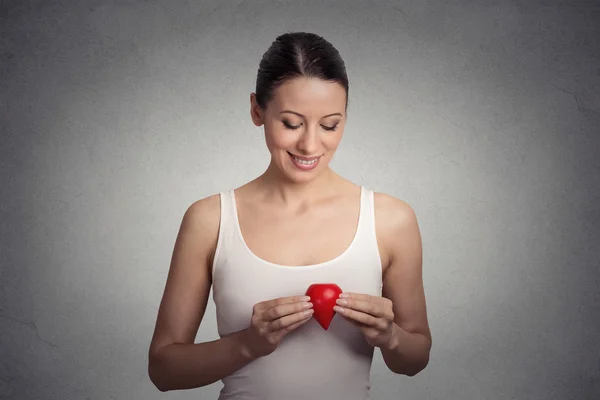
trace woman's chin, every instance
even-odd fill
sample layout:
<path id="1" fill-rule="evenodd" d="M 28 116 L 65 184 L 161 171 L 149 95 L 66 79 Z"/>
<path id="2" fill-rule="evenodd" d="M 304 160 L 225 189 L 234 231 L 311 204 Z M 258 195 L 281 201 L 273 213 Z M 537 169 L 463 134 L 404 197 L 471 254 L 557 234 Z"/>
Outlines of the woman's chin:
<path id="1" fill-rule="evenodd" d="M 299 170 L 293 166 L 286 166 L 283 170 L 284 173 L 288 178 L 290 180 L 297 183 L 304 183 L 312 181 L 319 177 L 323 171 L 323 166 L 321 165 L 316 169 L 308 171 Z"/>

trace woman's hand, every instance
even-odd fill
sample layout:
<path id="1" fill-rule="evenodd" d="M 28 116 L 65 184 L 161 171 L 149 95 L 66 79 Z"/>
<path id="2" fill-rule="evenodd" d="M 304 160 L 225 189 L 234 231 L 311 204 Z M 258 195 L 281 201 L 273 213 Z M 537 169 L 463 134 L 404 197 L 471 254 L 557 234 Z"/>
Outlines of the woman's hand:
<path id="1" fill-rule="evenodd" d="M 245 348 L 249 357 L 253 359 L 267 355 L 271 353 L 277 348 L 283 337 L 308 321 L 313 314 L 312 303 L 308 302 L 308 296 L 294 296 L 290 297 L 284 297 L 261 302 L 254 305 L 250 325 L 245 331 Z"/>
<path id="2" fill-rule="evenodd" d="M 360 328 L 367 342 L 374 347 L 388 347 L 391 342 L 395 332 L 393 306 L 392 301 L 387 298 L 355 293 L 342 293 L 336 303 L 339 304 L 333 308 L 336 312 Z"/>

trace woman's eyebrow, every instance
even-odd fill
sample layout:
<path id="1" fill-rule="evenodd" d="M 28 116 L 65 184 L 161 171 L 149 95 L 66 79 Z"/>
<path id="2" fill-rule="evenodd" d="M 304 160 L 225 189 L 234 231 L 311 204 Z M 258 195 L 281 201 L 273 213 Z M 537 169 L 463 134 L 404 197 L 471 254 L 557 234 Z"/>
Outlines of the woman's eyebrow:
<path id="1" fill-rule="evenodd" d="M 280 114 L 287 113 L 295 114 L 296 115 L 303 118 L 305 117 L 301 114 L 290 110 L 283 110 L 285 111 L 281 111 Z M 344 117 L 343 116 L 341 113 L 332 113 L 334 114 L 330 114 L 323 117 L 321 118 L 324 118 L 337 115 Z"/>

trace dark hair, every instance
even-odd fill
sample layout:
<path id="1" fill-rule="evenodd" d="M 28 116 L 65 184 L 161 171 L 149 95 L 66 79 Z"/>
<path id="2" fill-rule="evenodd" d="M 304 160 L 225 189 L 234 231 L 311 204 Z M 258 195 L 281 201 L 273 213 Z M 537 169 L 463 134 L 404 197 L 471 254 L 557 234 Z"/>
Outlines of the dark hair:
<path id="1" fill-rule="evenodd" d="M 302 32 L 288 32 L 277 37 L 270 47 L 263 56 L 259 65 L 256 83 L 256 101 L 263 110 L 272 99 L 274 90 L 288 79 L 303 76 L 309 78 L 316 78 L 341 84 L 346 92 L 346 109 L 348 104 L 348 96 L 349 86 L 344 62 L 336 48 L 322 37 L 312 33 Z"/>

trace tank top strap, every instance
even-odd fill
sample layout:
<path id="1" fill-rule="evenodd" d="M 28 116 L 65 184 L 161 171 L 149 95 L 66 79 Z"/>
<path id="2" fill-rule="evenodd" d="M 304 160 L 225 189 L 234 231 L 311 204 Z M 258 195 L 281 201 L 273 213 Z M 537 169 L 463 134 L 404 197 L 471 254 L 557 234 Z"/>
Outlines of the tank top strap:
<path id="1" fill-rule="evenodd" d="M 213 259 L 212 268 L 213 275 L 215 272 L 215 267 L 217 263 L 222 261 L 221 257 L 226 256 L 233 242 L 235 243 L 237 229 L 235 212 L 236 214 L 233 189 L 219 193 L 220 201 L 220 221 L 217 245 Z"/>
<path id="2" fill-rule="evenodd" d="M 374 192 L 363 186 L 361 189 L 361 193 L 360 210 L 358 226 L 358 235 L 360 236 L 361 242 L 366 242 L 370 246 L 375 238 L 375 223 L 374 200 Z"/>
<path id="3" fill-rule="evenodd" d="M 378 273 L 381 273 L 381 257 L 379 252 L 376 233 L 375 216 L 374 191 L 365 187 L 362 187 L 361 194 L 361 204 L 356 241 L 356 246 L 355 250 L 361 253 L 362 257 L 364 257 L 373 265 L 377 265 L 379 270 Z"/>

